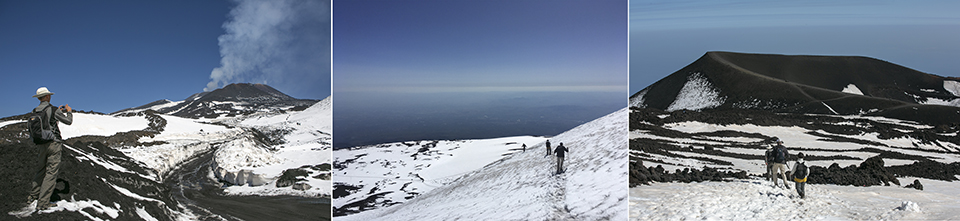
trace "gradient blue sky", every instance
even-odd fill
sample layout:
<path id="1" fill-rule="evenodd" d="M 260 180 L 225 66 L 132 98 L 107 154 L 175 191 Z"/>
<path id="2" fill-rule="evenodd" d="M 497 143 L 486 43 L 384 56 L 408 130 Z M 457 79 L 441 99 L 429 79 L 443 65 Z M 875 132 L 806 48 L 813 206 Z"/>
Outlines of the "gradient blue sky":
<path id="1" fill-rule="evenodd" d="M 201 92 L 211 80 L 211 71 L 221 66 L 221 49 L 218 38 L 226 33 L 224 25 L 231 17 L 230 10 L 241 3 L 229 1 L 16 1 L 0 0 L 0 91 L 0 117 L 23 114 L 39 102 L 32 97 L 38 87 L 45 86 L 57 94 L 53 96 L 53 104 L 70 104 L 74 109 L 89 110 L 109 113 L 120 109 L 142 105 L 160 99 L 181 100 L 192 94 Z M 304 89 L 293 84 L 277 85 L 265 82 L 281 91 L 298 98 L 321 99 L 329 95 L 329 46 L 327 46 L 325 70 L 314 71 L 325 75 L 325 82 L 296 80 L 313 88 L 320 87 L 325 89 Z M 260 83 L 266 81 L 253 75 L 232 78 L 231 82 L 247 82 Z M 326 34 L 328 39 L 320 44 L 329 45 L 329 26 L 315 27 Z M 329 25 L 329 5 L 327 11 L 319 11 Z"/>
<path id="2" fill-rule="evenodd" d="M 387 92 L 513 91 L 604 91 L 621 92 L 626 90 L 626 1 L 336 1 L 334 5 L 334 92 L 382 91 Z"/>
<path id="3" fill-rule="evenodd" d="M 630 95 L 691 63 L 708 51 L 726 51 L 758 53 L 820 55 L 852 55 L 873 57 L 928 73 L 944 76 L 960 76 L 960 66 L 956 65 L 960 54 L 960 1 L 649 1 L 631 0 L 630 5 Z"/>

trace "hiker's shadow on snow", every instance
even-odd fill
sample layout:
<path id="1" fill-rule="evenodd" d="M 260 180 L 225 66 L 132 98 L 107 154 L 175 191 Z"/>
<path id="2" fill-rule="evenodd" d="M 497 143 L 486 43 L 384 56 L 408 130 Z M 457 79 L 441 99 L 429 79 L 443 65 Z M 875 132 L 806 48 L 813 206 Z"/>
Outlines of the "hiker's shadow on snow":
<path id="1" fill-rule="evenodd" d="M 789 197 L 783 193 L 773 192 L 761 192 L 761 195 L 764 195 L 770 197 Z"/>
<path id="2" fill-rule="evenodd" d="M 762 183 L 762 181 L 752 180 L 743 180 L 738 179 L 730 181 L 732 182 L 736 182 L 752 184 L 761 185 Z"/>
<path id="3" fill-rule="evenodd" d="M 55 189 L 53 190 L 53 194 L 51 195 L 50 202 L 56 202 L 61 200 L 70 193 L 70 187 L 69 182 L 63 179 L 59 178 L 57 179 L 56 180 Z M 62 182 L 62 188 L 59 188 L 61 185 Z M 63 197 L 60 195 L 63 194 Z"/>

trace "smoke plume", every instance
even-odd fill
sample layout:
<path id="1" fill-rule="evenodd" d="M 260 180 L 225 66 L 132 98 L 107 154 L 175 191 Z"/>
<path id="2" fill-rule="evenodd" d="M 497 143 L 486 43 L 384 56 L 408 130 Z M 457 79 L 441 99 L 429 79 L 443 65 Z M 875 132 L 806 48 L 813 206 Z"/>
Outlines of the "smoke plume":
<path id="1" fill-rule="evenodd" d="M 212 70 L 209 82 L 203 91 L 211 91 L 230 83 L 243 82 L 268 84 L 286 93 L 305 95 L 316 95 L 329 94 L 330 68 L 330 1 L 294 0 L 273 0 L 269 1 L 249 0 L 236 0 L 237 5 L 231 11 L 223 27 L 226 33 L 218 38 L 222 65 Z M 320 85 L 328 91 L 318 91 L 317 85 Z"/>

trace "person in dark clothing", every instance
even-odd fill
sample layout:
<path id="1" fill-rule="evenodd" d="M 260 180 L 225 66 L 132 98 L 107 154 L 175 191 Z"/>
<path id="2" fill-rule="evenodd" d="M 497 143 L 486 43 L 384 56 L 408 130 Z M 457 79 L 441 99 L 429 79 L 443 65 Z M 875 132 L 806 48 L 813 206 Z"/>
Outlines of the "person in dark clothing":
<path id="1" fill-rule="evenodd" d="M 547 140 L 545 144 L 546 148 L 546 152 L 547 150 L 545 157 L 546 157 L 550 156 L 552 152 L 551 151 L 551 145 L 549 140 Z"/>
<path id="2" fill-rule="evenodd" d="M 556 153 L 557 159 L 557 172 L 558 174 L 563 172 L 563 164 L 564 160 L 565 152 L 568 152 L 568 149 L 564 146 L 562 142 L 558 145 L 554 151 Z"/>
<path id="3" fill-rule="evenodd" d="M 526 147 L 525 143 L 523 144 L 522 145 L 522 151 L 525 152 Z"/>
<path id="4" fill-rule="evenodd" d="M 45 86 L 38 89 L 33 97 L 38 98 L 41 102 L 39 106 L 34 109 L 35 112 L 44 111 L 43 122 L 48 123 L 55 135 L 56 139 L 46 143 L 36 145 L 41 148 L 38 158 L 38 168 L 32 183 L 32 188 L 27 202 L 29 204 L 37 199 L 37 210 L 43 210 L 57 205 L 49 202 L 55 186 L 61 160 L 62 137 L 58 125 L 58 121 L 68 125 L 72 125 L 72 108 L 68 105 L 64 105 L 57 108 L 45 108 L 52 105 L 50 103 L 52 93 Z"/>
<path id="5" fill-rule="evenodd" d="M 768 181 L 770 181 L 774 182 L 776 178 L 774 177 L 775 172 L 773 170 L 773 146 L 771 145 L 766 147 L 767 148 L 765 152 L 765 161 L 766 169 L 768 176 L 766 177 Z"/>
<path id="6" fill-rule="evenodd" d="M 795 164 L 792 173 L 794 175 L 794 179 L 797 192 L 801 198 L 805 198 L 805 192 L 804 187 L 808 177 L 809 173 L 809 168 L 805 165 L 804 156 L 802 152 L 797 154 L 798 159 Z"/>
<path id="7" fill-rule="evenodd" d="M 783 141 L 778 139 L 776 140 L 777 145 L 773 148 L 773 167 L 772 171 L 778 172 L 779 178 L 783 178 L 784 188 L 789 189 L 789 185 L 787 185 L 788 180 L 785 174 L 789 169 L 787 166 L 787 161 L 789 154 L 785 146 L 783 146 Z M 774 186 L 777 186 L 777 178 L 775 174 L 774 179 Z"/>

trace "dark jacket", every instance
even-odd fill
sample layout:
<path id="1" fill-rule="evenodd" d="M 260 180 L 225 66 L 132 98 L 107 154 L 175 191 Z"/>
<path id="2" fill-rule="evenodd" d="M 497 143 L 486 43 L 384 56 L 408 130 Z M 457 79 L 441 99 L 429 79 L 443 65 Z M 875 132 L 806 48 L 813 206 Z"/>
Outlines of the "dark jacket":
<path id="1" fill-rule="evenodd" d="M 73 120 L 72 113 L 68 112 L 65 113 L 55 106 L 53 106 L 44 112 L 44 118 L 50 116 L 50 118 L 46 119 L 49 123 L 50 128 L 52 129 L 56 136 L 58 140 L 62 140 L 62 138 L 57 122 L 61 122 L 67 125 L 71 125 Z M 46 101 L 42 101 L 39 106 L 34 109 L 34 111 L 39 111 L 43 110 L 47 106 L 52 105 Z M 51 113 L 52 111 L 53 115 L 50 115 Z"/>
<path id="2" fill-rule="evenodd" d="M 560 157 L 562 158 L 566 155 L 563 153 L 568 152 L 568 150 L 565 146 L 561 145 L 559 145 L 559 147 L 558 145 L 554 151 L 555 152 L 557 157 Z"/>
<path id="3" fill-rule="evenodd" d="M 787 149 L 787 148 L 782 145 L 778 145 L 773 148 L 773 153 L 774 163 L 778 163 L 785 164 L 787 160 L 789 157 L 789 153 Z M 783 159 L 776 159 L 777 157 L 777 153 L 778 151 L 782 151 L 783 153 Z"/>

